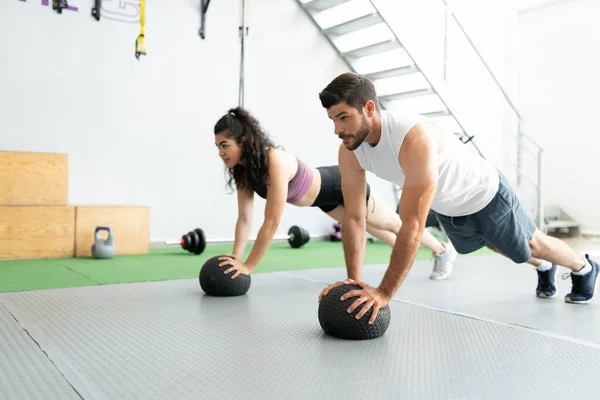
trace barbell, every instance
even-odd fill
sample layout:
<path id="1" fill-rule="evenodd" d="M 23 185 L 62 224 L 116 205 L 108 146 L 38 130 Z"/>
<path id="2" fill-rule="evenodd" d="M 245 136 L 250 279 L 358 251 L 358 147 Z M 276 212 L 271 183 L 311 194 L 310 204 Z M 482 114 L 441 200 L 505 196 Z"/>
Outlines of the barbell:
<path id="1" fill-rule="evenodd" d="M 165 245 L 180 245 L 183 249 L 188 251 L 197 255 L 201 254 L 204 250 L 207 243 L 219 243 L 234 242 L 236 239 L 206 239 L 203 229 L 197 228 L 196 229 L 185 234 L 178 240 L 173 240 L 165 241 Z M 309 231 L 295 225 L 288 230 L 288 234 L 283 236 L 275 236 L 272 240 L 287 240 L 292 248 L 300 248 L 310 241 Z M 256 238 L 249 238 L 255 242 Z"/>

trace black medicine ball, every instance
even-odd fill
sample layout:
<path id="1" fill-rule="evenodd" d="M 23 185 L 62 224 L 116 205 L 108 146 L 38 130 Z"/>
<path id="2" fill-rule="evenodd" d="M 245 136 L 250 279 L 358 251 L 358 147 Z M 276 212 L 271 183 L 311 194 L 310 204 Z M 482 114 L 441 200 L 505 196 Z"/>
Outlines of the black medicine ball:
<path id="1" fill-rule="evenodd" d="M 378 338 L 384 334 L 389 326 L 391 318 L 391 312 L 388 304 L 380 309 L 374 323 L 370 325 L 368 322 L 373 312 L 372 307 L 359 321 L 355 317 L 365 304 L 359 305 L 351 314 L 346 311 L 358 297 L 349 298 L 344 301 L 339 300 L 346 292 L 353 290 L 361 290 L 360 286 L 347 284 L 333 288 L 327 295 L 322 298 L 318 308 L 318 318 L 323 331 L 327 334 L 341 339 L 362 340 Z"/>
<path id="2" fill-rule="evenodd" d="M 222 256 L 216 256 L 208 259 L 202 267 L 199 274 L 199 282 L 202 289 L 207 295 L 216 296 L 236 296 L 243 295 L 249 290 L 251 282 L 250 275 L 241 274 L 233 280 L 231 277 L 235 272 L 234 270 L 227 275 L 223 273 L 231 266 L 218 267 L 222 261 L 217 259 Z"/>

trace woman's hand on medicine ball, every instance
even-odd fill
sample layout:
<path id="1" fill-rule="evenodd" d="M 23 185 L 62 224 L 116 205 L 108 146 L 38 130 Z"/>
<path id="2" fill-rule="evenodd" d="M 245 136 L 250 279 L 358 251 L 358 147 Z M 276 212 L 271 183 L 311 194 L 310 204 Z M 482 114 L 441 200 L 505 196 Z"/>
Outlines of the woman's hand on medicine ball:
<path id="1" fill-rule="evenodd" d="M 363 282 L 357 281 L 353 279 L 349 278 L 347 278 L 347 279 L 343 281 L 339 281 L 335 283 L 330 285 L 324 289 L 322 291 L 319 296 L 318 301 L 320 303 L 323 297 L 327 295 L 333 288 L 347 284 L 353 285 L 357 285 L 364 289 L 365 288 L 369 287 L 369 285 Z"/>
<path id="2" fill-rule="evenodd" d="M 248 275 L 251 273 L 252 269 L 242 262 L 236 259 L 231 256 L 222 256 L 217 260 L 222 261 L 219 265 L 219 267 L 231 266 L 225 270 L 223 274 L 228 274 L 233 271 L 236 271 L 231 277 L 231 279 L 237 278 L 241 274 Z"/>
<path id="3" fill-rule="evenodd" d="M 350 306 L 347 310 L 349 314 L 353 312 L 363 303 L 365 303 L 355 317 L 357 320 L 361 318 L 372 308 L 373 310 L 370 318 L 368 322 L 371 324 L 375 322 L 379 310 L 387 305 L 389 301 L 384 293 L 379 288 L 371 287 L 367 287 L 360 290 L 354 290 L 346 292 L 341 298 L 342 301 L 354 297 L 359 297 Z"/>

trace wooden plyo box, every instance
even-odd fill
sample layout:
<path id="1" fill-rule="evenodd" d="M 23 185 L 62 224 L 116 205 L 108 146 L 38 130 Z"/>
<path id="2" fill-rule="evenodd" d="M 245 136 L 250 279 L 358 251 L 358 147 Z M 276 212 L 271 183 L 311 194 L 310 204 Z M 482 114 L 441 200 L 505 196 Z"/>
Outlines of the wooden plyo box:
<path id="1" fill-rule="evenodd" d="M 75 206 L 75 257 L 91 257 L 91 248 L 94 243 L 94 232 L 97 226 L 111 227 L 114 237 L 114 243 L 116 247 L 116 255 L 148 254 L 150 250 L 150 208 L 145 206 L 91 205 Z M 101 237 L 106 237 L 106 232 L 100 232 Z"/>
<path id="2" fill-rule="evenodd" d="M 68 205 L 68 158 L 67 154 L 24 152 L 0 151 L 0 205 L 59 205 L 64 206 Z"/>
<path id="3" fill-rule="evenodd" d="M 0 260 L 13 260 L 59 258 L 74 257 L 74 208 L 67 206 L 0 206 Z"/>

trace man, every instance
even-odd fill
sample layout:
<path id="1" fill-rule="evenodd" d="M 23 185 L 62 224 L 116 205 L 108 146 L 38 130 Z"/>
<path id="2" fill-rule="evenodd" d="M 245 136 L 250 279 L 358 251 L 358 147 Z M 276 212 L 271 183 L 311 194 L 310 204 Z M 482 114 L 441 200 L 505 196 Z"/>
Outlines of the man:
<path id="1" fill-rule="evenodd" d="M 518 263 L 527 262 L 536 267 L 538 276 L 537 297 L 552 298 L 556 295 L 555 278 L 557 264 L 571 269 L 572 291 L 564 297 L 566 302 L 579 304 L 586 303 L 592 299 L 600 265 L 587 257 L 582 257 L 561 240 L 546 235 L 535 227 L 535 223 L 522 207 L 506 178 L 493 164 L 470 151 L 453 133 L 445 131 L 422 116 L 412 116 L 380 110 L 374 85 L 366 78 L 350 73 L 344 73 L 335 78 L 319 95 L 321 103 L 334 123 L 335 133 L 344 143 L 340 146 L 338 159 L 342 176 L 342 189 L 346 204 L 342 232 L 348 279 L 331 285 L 320 293 L 319 300 L 333 287 L 347 283 L 357 284 L 363 289 L 347 292 L 341 300 L 357 296 L 347 312 L 353 312 L 360 304 L 365 304 L 355 318 L 362 318 L 369 309 L 373 310 L 369 323 L 374 323 L 379 309 L 385 306 L 400 287 L 414 261 L 422 231 L 430 208 L 438 214 L 439 221 L 458 253 L 466 254 L 487 246 Z M 394 183 L 403 188 L 399 208 L 402 225 L 394 246 L 389 266 L 379 286 L 373 287 L 361 281 L 361 269 L 365 248 L 365 171 L 370 171 L 381 178 Z"/>

